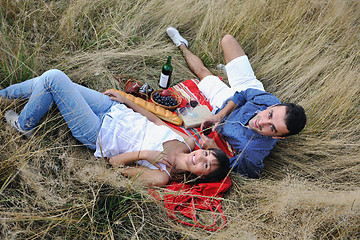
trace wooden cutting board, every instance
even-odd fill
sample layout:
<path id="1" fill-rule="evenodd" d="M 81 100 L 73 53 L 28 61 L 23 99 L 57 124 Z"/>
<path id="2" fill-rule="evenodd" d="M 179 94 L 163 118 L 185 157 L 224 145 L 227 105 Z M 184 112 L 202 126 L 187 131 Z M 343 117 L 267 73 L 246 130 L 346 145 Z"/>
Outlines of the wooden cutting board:
<path id="1" fill-rule="evenodd" d="M 212 115 L 212 114 L 209 109 L 206 105 L 199 105 L 192 109 L 190 113 L 183 115 L 179 112 L 179 109 L 177 109 L 177 112 L 181 119 L 183 120 L 184 126 L 187 129 L 192 128 L 199 127 L 201 124 L 207 117 Z"/>

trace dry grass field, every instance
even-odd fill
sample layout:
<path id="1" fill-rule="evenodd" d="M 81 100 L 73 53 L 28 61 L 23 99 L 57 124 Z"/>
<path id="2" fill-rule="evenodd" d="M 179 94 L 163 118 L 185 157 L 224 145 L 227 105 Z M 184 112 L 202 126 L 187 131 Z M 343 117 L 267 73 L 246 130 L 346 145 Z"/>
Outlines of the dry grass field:
<path id="1" fill-rule="evenodd" d="M 226 78 L 215 67 L 223 62 L 219 39 L 228 32 L 236 37 L 249 57 L 256 75 L 264 83 L 265 89 L 279 97 L 282 102 L 292 101 L 303 105 L 308 115 L 308 124 L 301 134 L 280 141 L 265 162 L 265 169 L 259 180 L 246 179 L 232 172 L 233 185 L 224 197 L 223 208 L 229 222 L 227 228 L 217 232 L 213 232 L 187 227 L 170 220 L 161 204 L 157 204 L 141 186 L 124 178 L 113 169 L 106 168 L 104 160 L 93 157 L 93 152 L 84 147 L 72 137 L 65 123 L 56 109 L 48 113 L 31 140 L 25 139 L 6 124 L 3 115 L 8 108 L 20 111 L 25 102 L 19 101 L 0 106 L 0 238 L 5 239 L 360 239 L 360 2 L 356 0 L 106 0 L 79 0 L 67 1 L 45 0 L 0 0 L 0 85 L 4 87 L 41 74 L 48 69 L 57 68 L 67 73 L 73 81 L 100 91 L 118 86 L 112 74 L 124 74 L 156 86 L 161 67 L 169 54 L 173 57 L 174 83 L 194 77 L 180 53 L 164 33 L 167 26 L 176 26 L 189 41 L 189 48 L 199 56 L 214 73 Z"/>

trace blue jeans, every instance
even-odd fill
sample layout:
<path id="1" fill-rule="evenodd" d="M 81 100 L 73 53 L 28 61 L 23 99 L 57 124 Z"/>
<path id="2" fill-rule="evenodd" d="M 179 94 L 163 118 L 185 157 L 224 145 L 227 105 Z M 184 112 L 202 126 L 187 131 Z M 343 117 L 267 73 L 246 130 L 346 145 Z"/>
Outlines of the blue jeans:
<path id="1" fill-rule="evenodd" d="M 0 96 L 11 99 L 16 98 L 30 99 L 19 115 L 18 123 L 21 128 L 27 131 L 32 129 L 37 126 L 40 120 L 44 115 L 55 103 L 60 111 L 71 131 L 73 136 L 89 148 L 96 149 L 96 142 L 101 125 L 102 117 L 117 102 L 112 101 L 109 97 L 101 93 L 74 83 L 70 80 L 68 76 L 61 71 L 56 69 L 47 71 L 40 76 L 21 83 L 12 85 L 0 91 Z"/>

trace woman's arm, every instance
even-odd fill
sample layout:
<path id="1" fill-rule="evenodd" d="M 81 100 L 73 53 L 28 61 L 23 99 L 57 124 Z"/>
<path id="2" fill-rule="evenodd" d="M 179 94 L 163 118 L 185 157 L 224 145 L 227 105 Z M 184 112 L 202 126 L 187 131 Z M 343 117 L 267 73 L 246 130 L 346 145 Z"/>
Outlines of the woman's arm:
<path id="1" fill-rule="evenodd" d="M 170 180 L 170 176 L 165 172 L 163 172 L 159 170 L 150 169 L 146 167 L 139 166 L 137 167 L 133 167 L 122 169 L 120 170 L 121 174 L 134 180 L 139 181 L 150 187 L 156 186 L 159 187 L 165 186 Z"/>
<path id="2" fill-rule="evenodd" d="M 110 97 L 110 99 L 124 104 L 135 111 L 146 117 L 151 121 L 157 125 L 163 125 L 170 128 L 182 137 L 190 147 L 193 150 L 195 147 L 195 142 L 192 138 L 185 134 L 173 128 L 172 128 L 154 114 L 150 112 L 142 107 L 136 104 L 130 100 L 122 96 L 116 92 L 111 90 L 107 90 L 104 94 L 106 95 L 113 96 L 114 97 Z"/>
<path id="3" fill-rule="evenodd" d="M 120 169 L 121 174 L 125 176 L 141 182 L 150 187 L 153 186 L 157 186 L 159 187 L 164 186 L 170 181 L 170 177 L 166 172 L 155 169 L 150 169 L 146 167 L 140 166 L 135 166 L 137 167 L 132 167 Z M 155 165 L 160 159 L 164 160 L 168 158 L 163 152 L 157 151 L 138 151 L 136 152 L 132 152 L 120 154 L 110 158 L 109 161 L 110 164 L 115 167 L 119 167 L 121 165 L 129 165 L 136 162 L 136 161 L 141 159 L 146 160 Z"/>
<path id="4" fill-rule="evenodd" d="M 154 165 L 158 162 L 160 161 L 163 163 L 167 162 L 167 157 L 165 153 L 160 151 L 144 150 L 143 151 L 139 151 L 123 153 L 112 157 L 109 159 L 109 163 L 114 167 L 118 167 L 121 165 L 129 165 L 139 160 L 146 160 L 150 163 Z"/>
<path id="5" fill-rule="evenodd" d="M 144 108 L 136 104 L 127 98 L 123 97 L 118 93 L 114 91 L 110 90 L 108 90 L 104 92 L 104 94 L 110 96 L 110 99 L 124 104 L 135 111 L 146 117 L 151 121 L 158 125 L 163 125 L 167 126 L 168 125 L 164 122 L 154 114 L 150 112 Z"/>

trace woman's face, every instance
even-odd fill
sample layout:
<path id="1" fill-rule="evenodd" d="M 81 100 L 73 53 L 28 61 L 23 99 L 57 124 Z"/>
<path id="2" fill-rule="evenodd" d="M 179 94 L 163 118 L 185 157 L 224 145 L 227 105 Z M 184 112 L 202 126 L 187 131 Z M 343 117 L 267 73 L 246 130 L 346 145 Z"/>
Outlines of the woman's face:
<path id="1" fill-rule="evenodd" d="M 186 159 L 186 164 L 188 167 L 188 171 L 199 176 L 205 176 L 207 175 L 218 168 L 218 161 L 211 150 L 207 150 L 199 149 L 188 154 L 188 156 Z"/>

